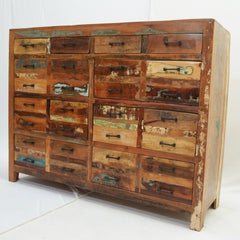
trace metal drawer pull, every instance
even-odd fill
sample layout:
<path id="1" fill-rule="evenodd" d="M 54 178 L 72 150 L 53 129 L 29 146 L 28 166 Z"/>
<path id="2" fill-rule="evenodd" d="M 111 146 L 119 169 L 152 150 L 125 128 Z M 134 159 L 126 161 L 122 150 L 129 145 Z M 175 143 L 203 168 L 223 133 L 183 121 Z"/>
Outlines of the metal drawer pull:
<path id="1" fill-rule="evenodd" d="M 120 138 L 120 135 L 113 135 L 108 134 L 104 135 L 107 137 L 111 137 Z"/>
<path id="2" fill-rule="evenodd" d="M 66 172 L 74 172 L 74 169 L 62 167 L 59 169 Z"/>
<path id="3" fill-rule="evenodd" d="M 75 64 L 70 64 L 68 65 L 62 65 L 62 68 L 65 69 L 70 68 L 75 69 Z"/>
<path id="4" fill-rule="evenodd" d="M 110 47 L 111 46 L 118 45 L 123 46 L 125 43 L 122 41 L 118 42 L 109 42 Z"/>
<path id="5" fill-rule="evenodd" d="M 34 126 L 34 123 L 30 122 L 22 121 L 20 124 L 23 126 Z"/>
<path id="6" fill-rule="evenodd" d="M 108 91 L 109 93 L 116 92 L 122 93 L 122 89 L 108 89 Z"/>
<path id="7" fill-rule="evenodd" d="M 108 111 L 107 114 L 108 115 L 112 116 L 110 115 L 115 116 L 121 116 L 122 114 L 122 112 L 117 113 L 113 113 Z"/>
<path id="8" fill-rule="evenodd" d="M 36 105 L 33 103 L 25 103 L 22 105 L 26 106 L 30 106 L 34 107 Z"/>
<path id="9" fill-rule="evenodd" d="M 164 40 L 164 43 L 166 46 L 171 45 L 176 45 L 181 46 L 182 42 L 181 44 L 181 41 L 175 41 L 171 42 L 167 40 Z"/>
<path id="10" fill-rule="evenodd" d="M 181 68 L 179 67 L 177 68 L 163 68 L 163 71 L 167 71 L 172 70 L 180 72 Z"/>
<path id="11" fill-rule="evenodd" d="M 22 161 L 30 163 L 34 163 L 35 162 L 34 159 L 28 158 L 24 158 Z"/>
<path id="12" fill-rule="evenodd" d="M 61 148 L 61 151 L 66 151 L 73 152 L 75 150 L 72 148 Z"/>
<path id="13" fill-rule="evenodd" d="M 32 44 L 22 43 L 21 46 L 26 48 L 27 47 L 35 47 L 35 44 Z"/>
<path id="14" fill-rule="evenodd" d="M 172 97 L 176 98 L 181 97 L 179 93 L 174 93 L 162 92 L 161 96 L 162 95 L 164 97 Z"/>
<path id="15" fill-rule="evenodd" d="M 32 88 L 36 85 L 32 84 L 23 84 L 23 87 L 32 87 Z"/>
<path id="16" fill-rule="evenodd" d="M 159 165 L 159 169 L 161 170 L 165 170 L 174 172 L 175 170 L 175 168 L 173 167 L 168 167 L 161 165 Z"/>
<path id="17" fill-rule="evenodd" d="M 33 141 L 23 140 L 23 143 L 28 144 L 34 145 L 36 143 Z"/>
<path id="18" fill-rule="evenodd" d="M 124 68 L 124 66 L 109 66 L 109 70 L 123 70 Z"/>
<path id="19" fill-rule="evenodd" d="M 164 193 L 171 194 L 172 196 L 173 192 L 173 191 L 166 189 L 160 188 L 160 187 L 156 190 L 162 193 Z"/>
<path id="20" fill-rule="evenodd" d="M 120 160 L 120 157 L 115 157 L 111 156 L 108 154 L 104 157 L 111 159 Z"/>
<path id="21" fill-rule="evenodd" d="M 59 109 L 64 112 L 70 111 L 73 112 L 75 110 L 72 108 L 70 109 L 64 108 Z"/>
<path id="22" fill-rule="evenodd" d="M 175 121 L 176 122 L 179 120 L 176 118 L 162 117 L 161 116 L 161 121 L 165 122 L 166 120 L 171 121 Z"/>
<path id="23" fill-rule="evenodd" d="M 33 68 L 34 70 L 35 66 L 34 64 L 26 64 L 22 66 L 25 68 Z"/>
<path id="24" fill-rule="evenodd" d="M 62 46 L 66 47 L 67 46 L 72 46 L 72 47 L 76 45 L 76 44 L 72 42 L 66 43 L 64 43 L 63 41 Z"/>
<path id="25" fill-rule="evenodd" d="M 101 179 L 104 181 L 113 181 L 118 182 L 119 180 L 119 178 L 118 177 L 114 177 L 106 175 L 107 176 L 105 176 Z"/>
<path id="26" fill-rule="evenodd" d="M 66 86 L 62 86 L 64 87 L 61 87 L 61 89 L 65 90 L 65 89 L 73 91 L 75 90 L 75 87 Z"/>
<path id="27" fill-rule="evenodd" d="M 160 143 L 158 144 L 163 145 L 174 147 L 176 147 L 176 143 L 171 144 L 163 142 L 164 141 L 160 141 Z"/>
<path id="28" fill-rule="evenodd" d="M 60 131 L 67 132 L 73 132 L 75 130 L 71 129 L 68 129 L 60 128 Z"/>

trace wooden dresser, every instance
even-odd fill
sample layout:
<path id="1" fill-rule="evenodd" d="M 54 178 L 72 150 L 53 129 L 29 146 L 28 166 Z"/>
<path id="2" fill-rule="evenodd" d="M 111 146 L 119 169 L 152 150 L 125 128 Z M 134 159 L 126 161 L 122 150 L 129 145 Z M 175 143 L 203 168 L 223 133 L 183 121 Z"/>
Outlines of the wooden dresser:
<path id="1" fill-rule="evenodd" d="M 47 27 L 10 30 L 9 97 L 9 181 L 17 181 L 19 173 L 27 174 L 127 200 L 176 211 L 187 211 L 191 216 L 190 229 L 201 230 L 206 210 L 211 206 L 217 208 L 219 201 L 226 119 L 229 65 L 229 51 L 230 37 L 228 32 L 212 18 L 199 20 L 188 20 L 68 26 Z"/>

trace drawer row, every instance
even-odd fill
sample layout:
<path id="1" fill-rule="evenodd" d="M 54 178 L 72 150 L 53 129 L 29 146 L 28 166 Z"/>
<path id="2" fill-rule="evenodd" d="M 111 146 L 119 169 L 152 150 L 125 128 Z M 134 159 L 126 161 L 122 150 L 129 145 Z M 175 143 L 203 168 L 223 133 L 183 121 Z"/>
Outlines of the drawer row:
<path id="1" fill-rule="evenodd" d="M 96 59 L 94 65 L 94 97 L 101 98 L 138 100 L 163 101 L 184 103 L 191 104 L 198 104 L 199 98 L 199 92 L 201 69 L 201 62 L 173 61 L 148 61 L 134 60 L 112 59 Z M 74 98 L 89 96 L 89 66 L 87 60 L 71 59 L 72 60 L 60 59 L 24 59 L 15 61 L 15 91 L 21 93 L 48 94 L 52 96 L 70 96 Z"/>
<path id="2" fill-rule="evenodd" d="M 93 49 L 91 52 L 98 54 L 101 53 L 130 53 L 134 54 L 141 53 L 162 53 L 166 54 L 171 53 L 201 54 L 202 48 L 202 34 L 163 34 L 159 35 L 131 36 L 107 36 L 85 37 L 54 37 L 49 39 L 45 38 L 33 39 L 15 39 L 14 52 L 16 54 L 44 54 L 48 53 L 57 54 L 61 53 L 78 54 L 80 53 L 85 54 L 91 53 L 89 49 Z"/>
<path id="3" fill-rule="evenodd" d="M 178 112 L 155 109 L 145 109 L 141 108 L 99 104 L 94 104 L 93 121 L 93 141 L 133 147 L 140 147 L 153 150 L 173 153 L 190 156 L 194 156 L 195 152 L 196 133 L 197 129 L 198 115 L 196 114 Z M 78 138 L 84 141 L 88 141 L 88 103 L 41 99 L 16 97 L 15 100 L 15 128 L 35 132 L 56 134 L 68 137 Z M 47 105 L 49 105 L 49 110 L 47 110 Z"/>
<path id="4" fill-rule="evenodd" d="M 49 159 L 46 159 L 46 140 L 43 138 L 32 137 L 18 134 L 15 134 L 15 159 L 17 164 L 33 167 L 42 167 L 45 171 L 47 164 L 49 172 L 63 176 L 70 177 L 77 182 L 86 181 L 87 177 L 87 171 L 91 169 L 91 182 L 104 185 L 111 187 L 123 189 L 130 191 L 139 191 L 145 194 L 155 196 L 160 196 L 164 198 L 191 203 L 192 197 L 192 185 L 194 174 L 194 164 L 190 163 L 156 157 L 141 155 L 104 148 L 96 147 L 93 148 L 93 155 L 91 163 L 92 167 L 87 167 L 89 146 L 53 140 L 50 141 L 49 155 Z M 138 183 L 137 171 L 141 172 L 140 183 Z"/>

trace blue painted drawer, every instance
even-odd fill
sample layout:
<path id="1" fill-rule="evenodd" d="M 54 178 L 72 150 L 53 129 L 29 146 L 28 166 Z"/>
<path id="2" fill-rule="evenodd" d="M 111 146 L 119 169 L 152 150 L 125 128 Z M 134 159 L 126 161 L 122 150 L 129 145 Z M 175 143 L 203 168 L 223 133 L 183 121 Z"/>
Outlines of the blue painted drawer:
<path id="1" fill-rule="evenodd" d="M 45 167 L 45 159 L 42 159 L 30 156 L 18 155 L 17 156 L 16 161 L 20 162 L 34 165 L 38 166 Z"/>

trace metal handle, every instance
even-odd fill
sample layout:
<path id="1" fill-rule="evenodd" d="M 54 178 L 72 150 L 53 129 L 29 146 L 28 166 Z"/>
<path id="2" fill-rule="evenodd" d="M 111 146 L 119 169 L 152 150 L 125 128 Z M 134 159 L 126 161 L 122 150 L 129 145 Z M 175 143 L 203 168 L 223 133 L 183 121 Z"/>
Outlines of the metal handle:
<path id="1" fill-rule="evenodd" d="M 119 180 L 119 178 L 118 177 L 114 177 L 106 175 L 107 176 L 105 176 L 101 179 L 104 181 L 113 181 L 118 182 Z"/>
<path id="2" fill-rule="evenodd" d="M 111 156 L 108 154 L 104 157 L 111 159 L 120 160 L 120 157 L 115 157 Z"/>
<path id="3" fill-rule="evenodd" d="M 180 41 L 172 41 L 172 42 L 167 40 L 169 39 L 166 37 L 163 39 L 165 45 L 167 46 L 170 45 L 174 45 L 181 46 L 182 42 Z"/>
<path id="4" fill-rule="evenodd" d="M 65 108 L 60 108 L 61 111 L 65 112 L 69 111 L 73 112 L 75 110 L 73 108 L 69 109 Z"/>
<path id="5" fill-rule="evenodd" d="M 109 70 L 123 70 L 124 68 L 125 67 L 121 65 L 119 66 L 109 66 Z"/>
<path id="6" fill-rule="evenodd" d="M 161 165 L 159 165 L 159 169 L 161 170 L 165 170 L 174 172 L 175 170 L 175 168 L 173 167 L 168 167 Z"/>
<path id="7" fill-rule="evenodd" d="M 33 103 L 25 103 L 22 105 L 26 106 L 30 106 L 34 107 L 36 105 Z"/>
<path id="8" fill-rule="evenodd" d="M 32 88 L 36 85 L 32 84 L 23 84 L 23 87 L 32 87 Z"/>
<path id="9" fill-rule="evenodd" d="M 66 172 L 74 172 L 74 169 L 70 168 L 62 167 L 59 169 Z"/>
<path id="10" fill-rule="evenodd" d="M 120 135 L 115 135 L 108 134 L 104 135 L 107 137 L 111 137 L 120 138 Z"/>
<path id="11" fill-rule="evenodd" d="M 32 44 L 22 43 L 21 46 L 26 48 L 27 47 L 34 47 L 35 45 L 36 44 Z"/>
<path id="12" fill-rule="evenodd" d="M 110 115 L 115 116 L 117 115 L 120 116 L 122 115 L 122 112 L 116 113 L 114 113 L 107 111 L 107 115 L 108 115 L 112 116 Z"/>
<path id="13" fill-rule="evenodd" d="M 36 143 L 33 141 L 23 140 L 23 143 L 28 144 L 34 145 Z"/>
<path id="14" fill-rule="evenodd" d="M 63 41 L 62 46 L 66 47 L 67 46 L 72 46 L 72 47 L 76 45 L 74 42 L 64 43 Z"/>
<path id="15" fill-rule="evenodd" d="M 164 193 L 171 194 L 172 196 L 173 192 L 173 191 L 159 187 L 157 190 L 158 191 Z"/>
<path id="16" fill-rule="evenodd" d="M 163 92 L 160 94 L 164 97 L 172 97 L 177 98 L 182 96 L 178 93 L 171 93 L 167 92 Z"/>
<path id="17" fill-rule="evenodd" d="M 108 89 L 108 91 L 109 93 L 116 92 L 122 93 L 122 89 Z"/>
<path id="18" fill-rule="evenodd" d="M 181 68 L 179 67 L 177 68 L 163 68 L 163 71 L 167 71 L 172 70 L 180 72 Z"/>
<path id="19" fill-rule="evenodd" d="M 65 69 L 70 68 L 75 69 L 75 64 L 69 64 L 67 65 L 62 65 L 62 68 Z"/>
<path id="20" fill-rule="evenodd" d="M 25 68 L 33 68 L 34 70 L 35 66 L 34 64 L 26 64 L 22 66 Z"/>
<path id="21" fill-rule="evenodd" d="M 122 41 L 118 42 L 109 42 L 110 47 L 111 46 L 118 45 L 123 46 L 125 43 Z"/>
<path id="22" fill-rule="evenodd" d="M 176 118 L 162 117 L 161 116 L 161 121 L 165 122 L 166 120 L 171 121 L 175 121 L 176 122 L 179 120 Z"/>
<path id="23" fill-rule="evenodd" d="M 73 152 L 75 150 L 72 148 L 61 148 L 61 151 L 66 151 Z"/>
<path id="24" fill-rule="evenodd" d="M 160 141 L 160 143 L 158 144 L 163 145 L 174 147 L 176 147 L 176 143 L 171 144 L 163 142 L 164 141 Z"/>
<path id="25" fill-rule="evenodd" d="M 73 129 L 67 129 L 61 128 L 58 130 L 65 132 L 73 132 L 75 130 Z"/>
<path id="26" fill-rule="evenodd" d="M 75 90 L 75 87 L 66 86 L 62 86 L 61 89 L 65 90 L 66 89 L 73 91 Z"/>
<path id="27" fill-rule="evenodd" d="M 24 158 L 22 161 L 30 163 L 34 163 L 36 161 L 34 159 L 28 158 Z"/>
<path id="28" fill-rule="evenodd" d="M 23 126 L 34 126 L 34 123 L 30 122 L 22 121 L 20 124 Z"/>

